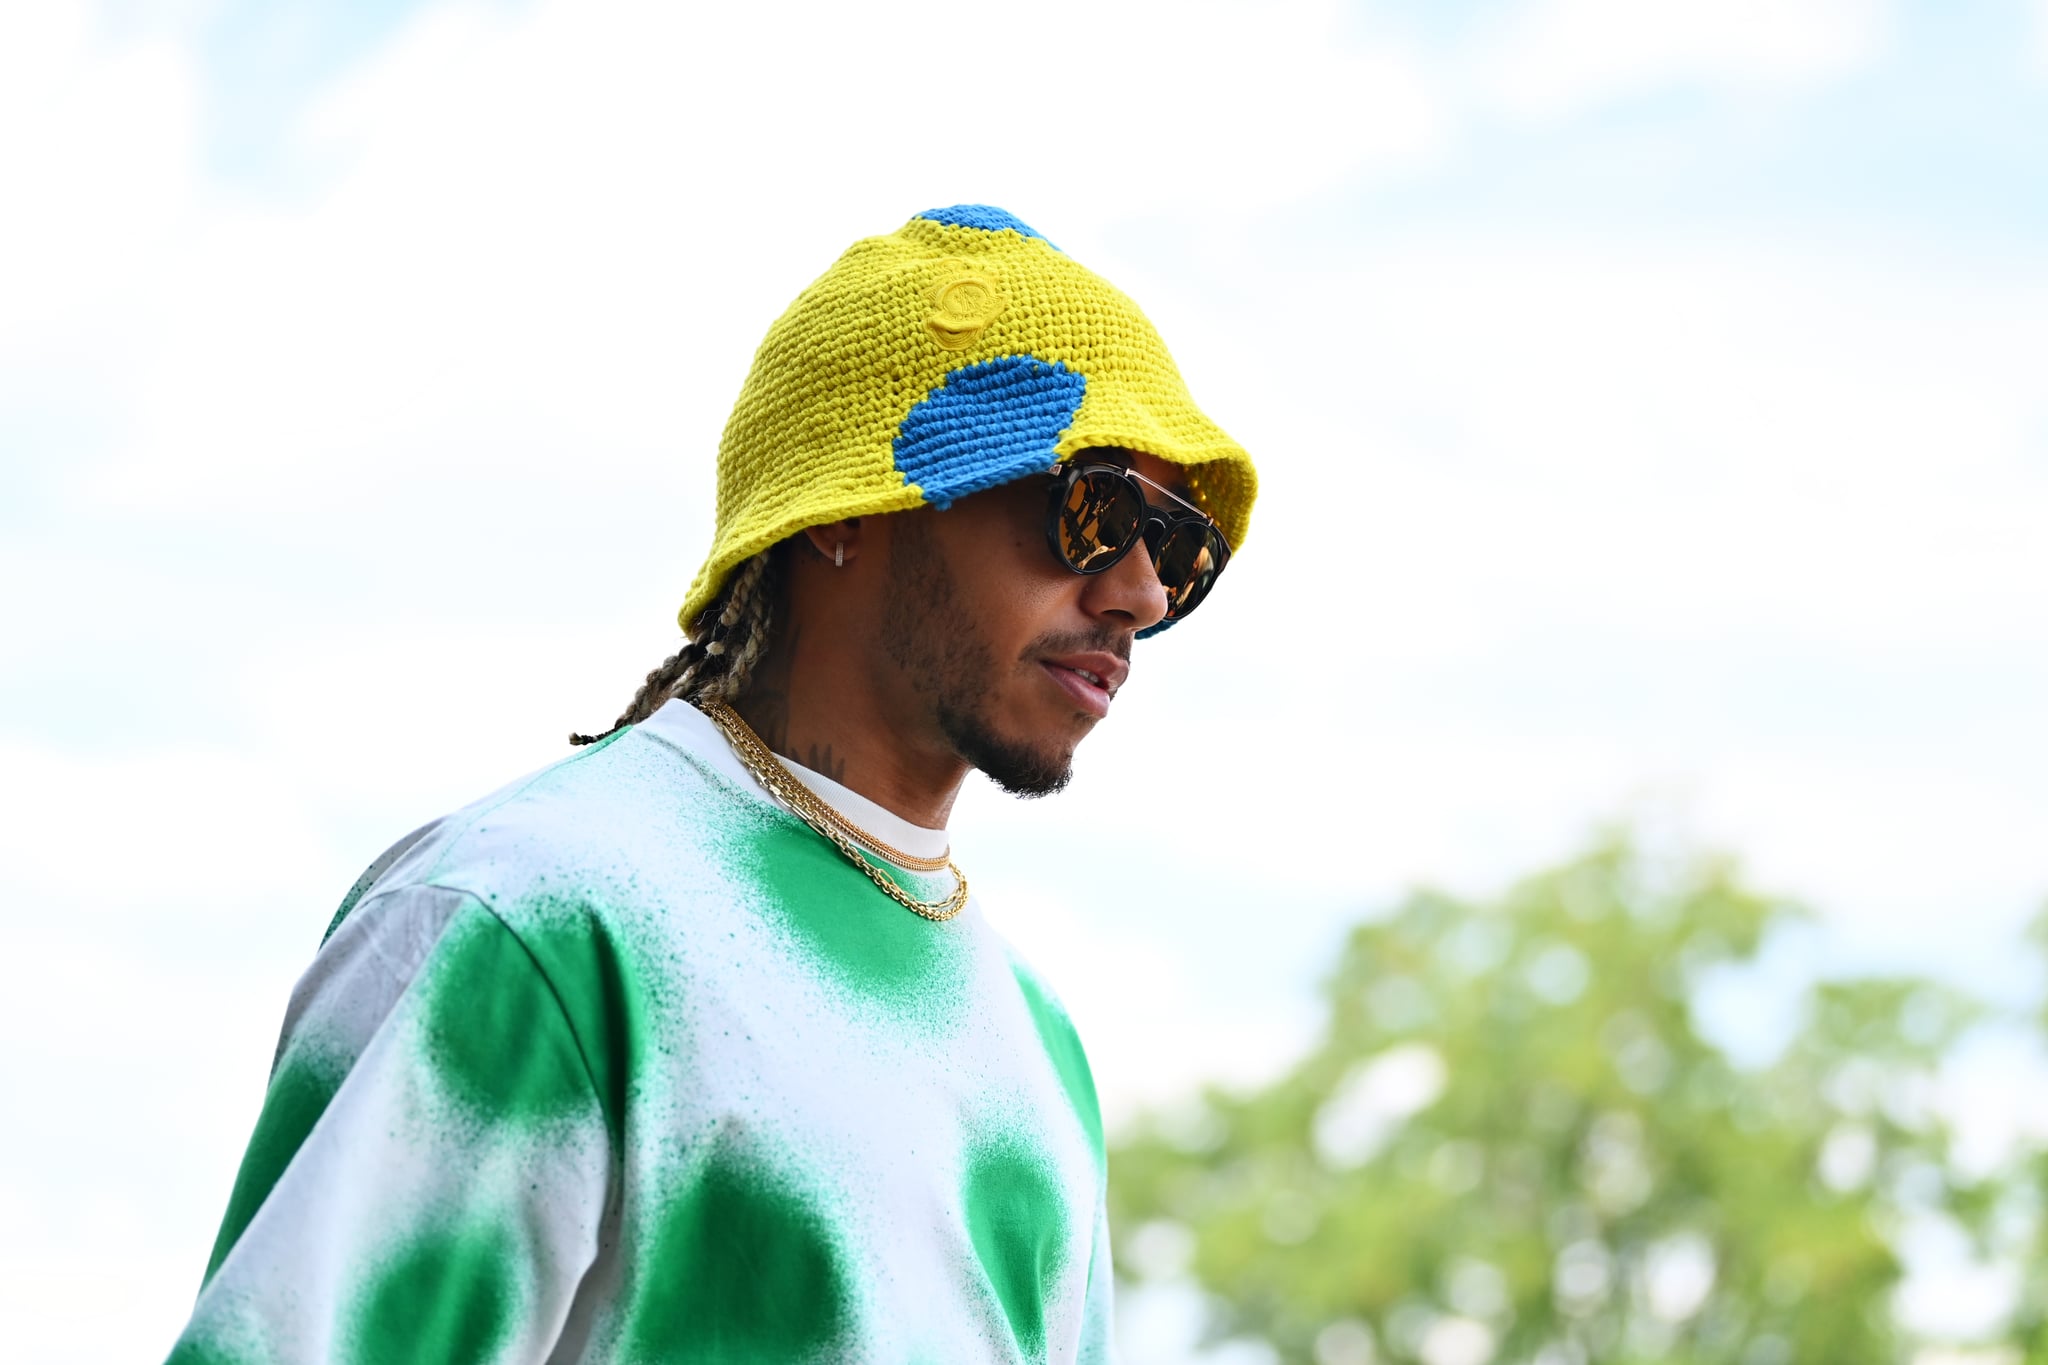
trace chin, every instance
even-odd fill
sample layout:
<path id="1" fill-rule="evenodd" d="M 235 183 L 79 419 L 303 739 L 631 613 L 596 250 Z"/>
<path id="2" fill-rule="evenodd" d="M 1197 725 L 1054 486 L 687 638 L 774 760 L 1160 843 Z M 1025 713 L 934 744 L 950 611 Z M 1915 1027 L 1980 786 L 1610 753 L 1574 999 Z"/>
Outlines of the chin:
<path id="1" fill-rule="evenodd" d="M 1029 797 L 1051 795 L 1065 788 L 1072 776 L 1072 758 L 1079 737 L 1022 739 L 1000 733 L 986 716 L 976 711 L 940 710 L 940 726 L 962 758 L 1010 795 Z"/>

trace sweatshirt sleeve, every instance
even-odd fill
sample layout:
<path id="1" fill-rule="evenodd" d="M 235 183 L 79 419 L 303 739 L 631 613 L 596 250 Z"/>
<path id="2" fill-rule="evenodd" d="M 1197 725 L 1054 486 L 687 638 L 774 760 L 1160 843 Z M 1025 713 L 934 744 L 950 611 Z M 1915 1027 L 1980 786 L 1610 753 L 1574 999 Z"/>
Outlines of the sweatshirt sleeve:
<path id="1" fill-rule="evenodd" d="M 1113 1365 L 1117 1358 L 1114 1337 L 1114 1274 L 1106 1206 L 1098 1211 L 1094 1234 L 1081 1337 L 1076 1359 L 1078 1365 Z"/>
<path id="2" fill-rule="evenodd" d="M 582 1050 L 549 981 L 514 933 L 472 895 L 442 888 L 409 886 L 362 901 L 333 933 L 294 993 L 262 1111 L 240 1167 L 192 1319 L 170 1356 L 171 1365 L 238 1365 L 242 1362 L 540 1362 L 550 1356 L 580 1280 L 597 1255 L 612 1180 L 613 1146 Z"/>

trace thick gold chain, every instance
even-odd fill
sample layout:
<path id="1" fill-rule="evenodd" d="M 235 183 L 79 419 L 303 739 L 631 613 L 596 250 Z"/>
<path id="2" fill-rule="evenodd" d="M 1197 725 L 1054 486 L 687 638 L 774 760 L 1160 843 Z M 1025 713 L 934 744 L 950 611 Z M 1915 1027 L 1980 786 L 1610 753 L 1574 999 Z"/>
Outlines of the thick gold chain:
<path id="1" fill-rule="evenodd" d="M 742 764 L 772 795 L 827 840 L 898 904 L 929 921 L 943 922 L 956 916 L 968 899 L 968 881 L 948 855 L 937 859 L 913 858 L 874 838 L 826 803 L 801 782 L 731 707 L 719 701 L 700 702 L 701 709 L 720 729 Z M 950 896 L 927 902 L 909 895 L 889 875 L 861 853 L 861 845 L 892 861 L 923 870 L 949 870 L 957 884 Z"/>

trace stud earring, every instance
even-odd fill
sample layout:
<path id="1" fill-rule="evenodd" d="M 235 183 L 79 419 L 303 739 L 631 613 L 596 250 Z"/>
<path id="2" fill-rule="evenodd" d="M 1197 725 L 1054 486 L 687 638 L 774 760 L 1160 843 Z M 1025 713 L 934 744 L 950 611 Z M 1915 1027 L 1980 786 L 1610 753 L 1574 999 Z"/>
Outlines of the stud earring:
<path id="1" fill-rule="evenodd" d="M 841 542 L 835 545 L 834 561 L 835 567 L 843 567 L 844 561 L 844 544 Z"/>

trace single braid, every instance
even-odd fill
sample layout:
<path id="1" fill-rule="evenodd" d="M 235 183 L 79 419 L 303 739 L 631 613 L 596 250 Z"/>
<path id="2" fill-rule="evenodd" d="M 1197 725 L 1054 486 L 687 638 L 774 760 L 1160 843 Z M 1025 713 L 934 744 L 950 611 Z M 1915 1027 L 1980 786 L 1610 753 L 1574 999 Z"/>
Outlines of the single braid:
<path id="1" fill-rule="evenodd" d="M 700 696 L 728 702 L 742 694 L 768 642 L 774 583 L 768 580 L 777 557 L 773 547 L 750 558 L 733 573 L 723 590 L 694 622 L 684 645 L 649 674 L 612 727 L 599 735 L 571 732 L 568 742 L 577 746 L 595 743 L 624 728 L 642 722 L 672 698 L 691 700 Z"/>
<path id="2" fill-rule="evenodd" d="M 706 678 L 698 694 L 728 703 L 743 695 L 751 681 L 752 673 L 769 644 L 776 586 L 776 553 L 771 550 L 751 558 L 737 575 L 733 599 L 721 614 L 721 623 L 730 617 L 722 671 Z"/>

